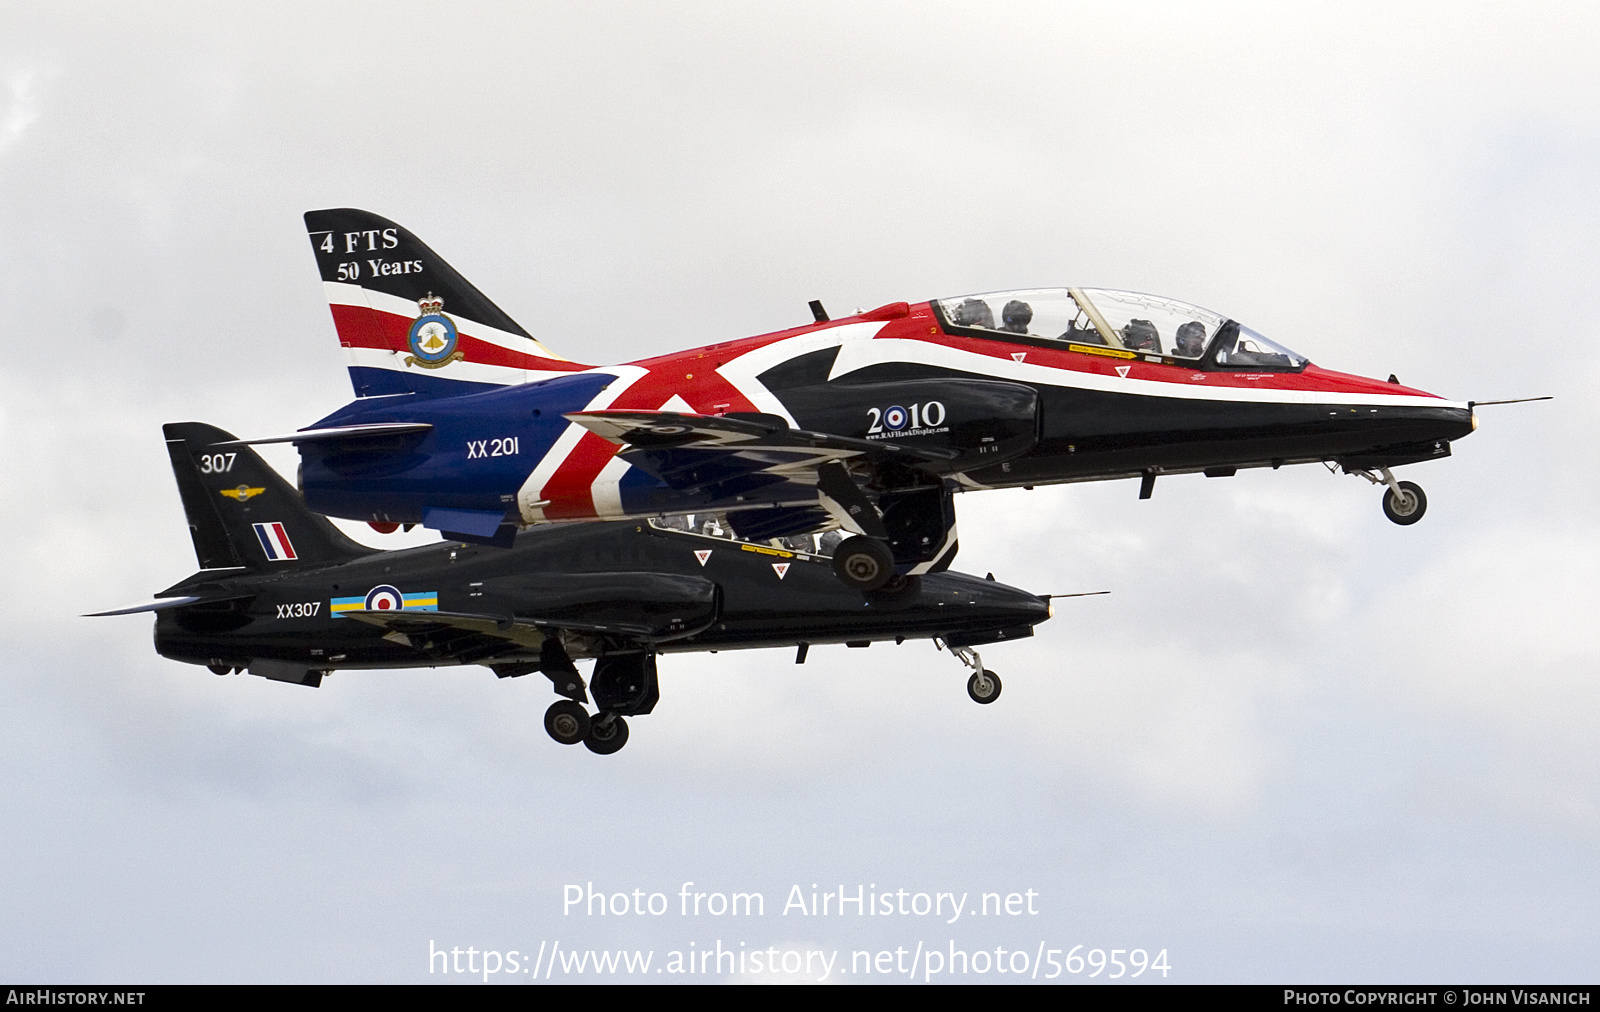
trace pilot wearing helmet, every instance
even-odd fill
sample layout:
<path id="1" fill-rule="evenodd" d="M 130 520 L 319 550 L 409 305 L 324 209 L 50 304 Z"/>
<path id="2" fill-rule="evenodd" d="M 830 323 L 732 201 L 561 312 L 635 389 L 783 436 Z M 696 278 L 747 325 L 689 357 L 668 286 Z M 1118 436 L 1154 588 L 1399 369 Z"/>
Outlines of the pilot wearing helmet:
<path id="1" fill-rule="evenodd" d="M 1161 350 L 1159 334 L 1157 329 L 1151 321 L 1142 319 L 1132 319 L 1122 328 L 1120 335 L 1125 348 L 1136 351 L 1150 351 L 1159 354 Z"/>
<path id="2" fill-rule="evenodd" d="M 1016 334 L 1027 334 L 1029 325 L 1033 316 L 1033 311 L 1028 303 L 1017 300 L 1011 300 L 1006 303 L 1002 310 L 1002 330 Z"/>
<path id="3" fill-rule="evenodd" d="M 951 323 L 958 326 L 979 327 L 989 329 L 994 329 L 994 317 L 991 309 L 984 301 L 976 298 L 967 298 L 957 306 L 952 314 Z"/>
<path id="4" fill-rule="evenodd" d="M 1196 358 L 1200 357 L 1204 350 L 1205 337 L 1203 324 L 1197 321 L 1190 321 L 1183 324 L 1177 329 L 1173 354 L 1182 357 Z"/>

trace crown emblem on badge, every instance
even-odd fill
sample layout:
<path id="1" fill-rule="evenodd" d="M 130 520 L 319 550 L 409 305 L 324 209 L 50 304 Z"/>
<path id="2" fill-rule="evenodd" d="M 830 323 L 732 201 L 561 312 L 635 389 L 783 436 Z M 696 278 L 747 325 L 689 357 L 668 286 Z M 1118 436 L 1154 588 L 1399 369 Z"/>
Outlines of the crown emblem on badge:
<path id="1" fill-rule="evenodd" d="M 454 361 L 464 358 L 464 352 L 457 349 L 458 335 L 455 323 L 442 312 L 444 299 L 430 292 L 417 301 L 419 315 L 410 328 L 407 341 L 413 354 L 405 357 L 405 365 L 431 369 L 441 368 Z"/>

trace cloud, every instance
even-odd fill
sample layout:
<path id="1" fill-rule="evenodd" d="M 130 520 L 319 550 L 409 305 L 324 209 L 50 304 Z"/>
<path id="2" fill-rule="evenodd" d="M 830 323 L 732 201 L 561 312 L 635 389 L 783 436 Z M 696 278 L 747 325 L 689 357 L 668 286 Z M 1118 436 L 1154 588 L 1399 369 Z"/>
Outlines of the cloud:
<path id="1" fill-rule="evenodd" d="M 0 109 L 0 155 L 19 142 L 27 131 L 40 117 L 38 94 L 38 84 L 42 74 L 37 68 L 23 68 L 11 72 L 6 78 L 6 95 Z"/>

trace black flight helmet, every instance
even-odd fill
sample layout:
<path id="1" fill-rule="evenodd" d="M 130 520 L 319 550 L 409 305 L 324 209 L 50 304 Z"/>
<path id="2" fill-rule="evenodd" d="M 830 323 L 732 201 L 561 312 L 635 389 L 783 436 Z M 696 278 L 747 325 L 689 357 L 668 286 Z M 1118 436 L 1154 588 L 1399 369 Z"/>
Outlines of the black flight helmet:
<path id="1" fill-rule="evenodd" d="M 1003 330 L 1018 334 L 1026 334 L 1033 315 L 1033 311 L 1028 303 L 1017 300 L 1011 300 L 1006 303 L 1002 311 Z"/>
<path id="2" fill-rule="evenodd" d="M 985 301 L 975 298 L 967 298 L 958 306 L 953 314 L 952 323 L 961 326 L 980 327 L 994 329 L 994 320 L 992 311 Z"/>
<path id="3" fill-rule="evenodd" d="M 1176 343 L 1174 351 L 1176 355 L 1187 357 L 1199 357 L 1204 350 L 1204 325 L 1197 321 L 1190 321 L 1180 325 L 1176 332 Z"/>

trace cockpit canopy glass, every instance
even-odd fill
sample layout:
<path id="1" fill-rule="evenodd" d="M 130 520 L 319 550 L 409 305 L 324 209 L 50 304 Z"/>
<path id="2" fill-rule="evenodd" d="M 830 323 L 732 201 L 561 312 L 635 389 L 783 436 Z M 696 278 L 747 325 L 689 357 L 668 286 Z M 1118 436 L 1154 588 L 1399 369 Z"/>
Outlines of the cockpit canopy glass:
<path id="1" fill-rule="evenodd" d="M 1203 359 L 1214 340 L 1219 346 L 1212 360 L 1220 368 L 1300 368 L 1307 359 L 1210 310 L 1163 297 L 1134 292 L 1094 288 L 1015 290 L 938 300 L 937 305 L 950 326 L 1031 338 L 1107 346 L 1134 352 L 1197 361 Z"/>
<path id="2" fill-rule="evenodd" d="M 1079 340 L 1078 332 L 1091 325 L 1067 289 L 1039 289 L 977 295 L 940 301 L 945 320 L 955 326 L 991 330 L 1006 334 L 1065 340 Z"/>
<path id="3" fill-rule="evenodd" d="M 1090 301 L 1107 326 L 1127 350 L 1194 359 L 1200 358 L 1225 320 L 1221 315 L 1199 307 L 1169 299 L 1140 293 L 1093 288 L 1073 290 Z"/>
<path id="4" fill-rule="evenodd" d="M 1223 344 L 1216 353 L 1217 365 L 1227 368 L 1247 370 L 1260 367 L 1299 369 L 1308 363 L 1306 358 L 1269 339 L 1247 327 L 1240 325 L 1236 337 L 1230 340 L 1229 335 L 1225 334 Z"/>

